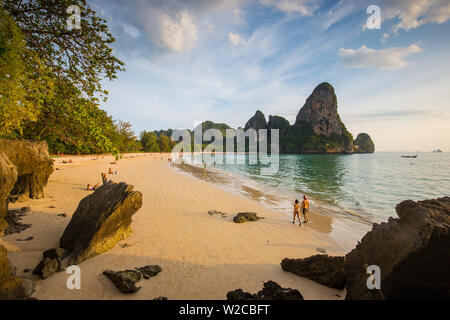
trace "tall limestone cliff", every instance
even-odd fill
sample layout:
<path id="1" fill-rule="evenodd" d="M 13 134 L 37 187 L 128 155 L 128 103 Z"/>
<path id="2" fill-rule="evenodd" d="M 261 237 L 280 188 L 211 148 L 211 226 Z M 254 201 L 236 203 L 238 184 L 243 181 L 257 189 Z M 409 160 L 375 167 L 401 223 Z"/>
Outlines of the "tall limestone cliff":
<path id="1" fill-rule="evenodd" d="M 328 83 L 324 82 L 317 86 L 308 98 L 296 117 L 296 124 L 305 122 L 311 125 L 313 132 L 317 135 L 321 135 L 329 137 L 333 134 L 339 136 L 343 134 L 344 126 L 337 111 L 337 98 L 333 87 Z"/>

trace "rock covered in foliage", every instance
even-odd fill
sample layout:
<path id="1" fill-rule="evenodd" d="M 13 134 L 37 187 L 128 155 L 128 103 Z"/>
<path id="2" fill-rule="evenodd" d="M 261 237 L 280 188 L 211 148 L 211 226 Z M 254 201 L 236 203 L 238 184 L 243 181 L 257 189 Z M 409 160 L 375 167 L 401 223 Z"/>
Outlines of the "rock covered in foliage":
<path id="1" fill-rule="evenodd" d="M 82 199 L 73 215 L 60 240 L 60 247 L 66 249 L 70 255 L 69 264 L 78 264 L 84 260 L 107 251 L 114 247 L 117 242 L 123 240 L 132 232 L 131 227 L 132 216 L 142 207 L 142 194 L 137 191 L 133 191 L 133 186 L 123 183 L 109 183 L 100 187 L 92 194 Z"/>
<path id="2" fill-rule="evenodd" d="M 8 209 L 8 204 L 7 200 L 9 195 L 13 188 L 17 180 L 17 169 L 8 158 L 4 152 L 0 151 L 0 237 L 8 225 L 5 219 Z"/>
<path id="3" fill-rule="evenodd" d="M 238 213 L 233 219 L 234 222 L 236 223 L 240 223 L 256 221 L 257 221 L 264 218 L 257 216 L 257 214 L 253 212 L 240 212 L 242 213 Z"/>
<path id="4" fill-rule="evenodd" d="M 10 194 L 9 201 L 14 201 L 20 198 L 27 198 L 36 199 L 44 197 L 44 188 L 47 184 L 49 177 L 53 171 L 53 159 L 50 158 L 48 151 L 48 144 L 44 141 L 15 140 L 5 139 L 0 139 L 0 151 L 5 154 L 13 165 L 16 166 L 18 176 L 13 189 Z"/>
<path id="5" fill-rule="evenodd" d="M 374 153 L 375 151 L 375 146 L 370 136 L 366 133 L 360 133 L 354 141 L 354 152 L 357 153 Z"/>
<path id="6" fill-rule="evenodd" d="M 307 278 L 324 285 L 333 288 L 344 289 L 346 283 L 346 279 L 344 269 L 344 257 L 336 257 L 319 254 L 303 259 L 290 259 L 286 258 L 281 262 L 281 266 L 284 271 L 291 272 L 299 276 Z"/>
<path id="7" fill-rule="evenodd" d="M 450 259 L 450 196 L 444 198 L 414 202 L 410 200 L 404 201 L 396 206 L 398 218 L 390 218 L 388 222 L 374 225 L 371 231 L 367 233 L 353 250 L 346 255 L 345 271 L 347 280 L 347 292 L 346 299 L 367 299 L 381 297 L 388 299 L 450 299 L 450 275 L 448 271 Z M 372 291 L 367 288 L 366 283 L 368 278 L 367 267 L 373 265 L 380 266 L 381 276 L 381 292 Z"/>
<path id="8" fill-rule="evenodd" d="M 102 274 L 110 279 L 119 290 L 123 293 L 134 293 L 142 289 L 135 284 L 141 280 L 141 272 L 135 270 L 113 271 L 109 270 L 105 270 Z"/>
<path id="9" fill-rule="evenodd" d="M 15 275 L 15 269 L 8 260 L 6 248 L 0 245 L 0 300 L 25 299 L 25 290 L 21 279 Z"/>
<path id="10" fill-rule="evenodd" d="M 263 289 L 256 294 L 245 292 L 241 289 L 234 290 L 227 293 L 227 300 L 305 300 L 301 294 L 298 290 L 289 288 L 283 288 L 273 281 L 269 281 L 263 284 Z"/>
<path id="11" fill-rule="evenodd" d="M 254 116 L 249 119 L 245 126 L 245 130 L 252 129 L 256 130 L 257 131 L 261 129 L 267 129 L 267 122 L 264 114 L 259 110 L 257 110 Z"/>

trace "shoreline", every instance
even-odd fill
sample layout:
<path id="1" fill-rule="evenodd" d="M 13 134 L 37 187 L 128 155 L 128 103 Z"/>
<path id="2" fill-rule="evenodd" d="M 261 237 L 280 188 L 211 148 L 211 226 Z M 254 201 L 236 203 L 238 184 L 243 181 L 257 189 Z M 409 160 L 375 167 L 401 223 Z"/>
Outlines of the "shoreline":
<path id="1" fill-rule="evenodd" d="M 337 219 L 311 214 L 312 223 L 301 228 L 291 222 L 287 216 L 273 211 L 259 202 L 226 191 L 213 184 L 179 172 L 169 165 L 167 158 L 171 154 L 126 154 L 117 165 L 112 165 L 113 157 L 63 156 L 72 159 L 73 163 L 63 164 L 61 159 L 55 160 L 55 169 L 45 190 L 46 198 L 11 204 L 10 209 L 31 206 L 31 211 L 21 221 L 33 225 L 22 233 L 5 236 L 0 241 L 8 250 L 8 258 L 16 266 L 18 276 L 30 277 L 36 284 L 36 291 L 32 296 L 41 299 L 152 299 L 163 295 L 171 299 L 225 299 L 227 292 L 239 288 L 252 292 L 258 291 L 264 281 L 272 280 L 283 286 L 298 289 L 306 299 L 344 299 L 345 293 L 340 290 L 331 289 L 304 278 L 282 271 L 280 264 L 283 258 L 304 258 L 318 253 L 316 248 L 325 248 L 328 255 L 344 255 L 348 250 L 351 240 L 345 238 L 351 226 Z M 24 273 L 24 268 L 33 269 L 40 260 L 43 251 L 56 246 L 80 200 L 92 192 L 86 190 L 87 183 L 93 184 L 100 179 L 100 172 L 106 172 L 110 166 L 119 173 L 110 177 L 114 182 L 124 181 L 135 186 L 135 190 L 143 192 L 143 206 L 133 217 L 132 227 L 133 233 L 111 250 L 81 263 L 82 279 L 81 290 L 70 290 L 65 286 L 68 275 L 64 272 L 58 273 L 43 281 L 30 272 Z M 157 263 L 163 270 L 158 276 L 142 284 L 142 289 L 134 295 L 122 295 L 102 273 L 105 269 L 122 270 Z M 233 215 L 243 211 L 252 211 L 265 218 L 261 221 L 239 225 L 232 222 Z M 217 210 L 230 213 L 224 218 L 209 215 L 207 210 Z M 17 241 L 31 236 L 35 237 L 30 241 Z M 59 213 L 67 213 L 67 218 L 59 217 Z M 327 233 L 330 227 L 334 232 Z"/>

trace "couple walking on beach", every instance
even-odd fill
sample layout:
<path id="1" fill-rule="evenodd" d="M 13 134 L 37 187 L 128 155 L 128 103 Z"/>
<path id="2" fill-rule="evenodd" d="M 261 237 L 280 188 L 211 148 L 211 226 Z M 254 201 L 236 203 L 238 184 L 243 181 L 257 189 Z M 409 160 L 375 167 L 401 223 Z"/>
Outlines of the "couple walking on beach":
<path id="1" fill-rule="evenodd" d="M 299 222 L 299 226 L 301 226 L 300 212 L 302 212 L 304 219 L 304 223 L 306 223 L 309 221 L 308 216 L 308 212 L 310 205 L 309 201 L 306 195 L 303 196 L 303 201 L 300 207 L 299 200 L 295 199 L 293 218 L 293 224 L 295 224 L 295 220 L 297 216 Z"/>

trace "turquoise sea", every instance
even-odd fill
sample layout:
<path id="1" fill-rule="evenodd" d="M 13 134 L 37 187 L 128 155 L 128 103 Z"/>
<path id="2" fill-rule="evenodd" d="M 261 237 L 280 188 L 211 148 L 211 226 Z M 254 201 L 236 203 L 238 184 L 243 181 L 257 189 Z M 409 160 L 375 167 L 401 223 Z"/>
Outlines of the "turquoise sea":
<path id="1" fill-rule="evenodd" d="M 324 208 L 333 213 L 350 217 L 356 217 L 369 223 L 385 221 L 391 216 L 396 216 L 395 205 L 406 199 L 421 200 L 446 196 L 450 196 L 450 153 L 414 153 L 418 158 L 402 158 L 401 155 L 414 155 L 410 153 L 382 152 L 371 154 L 335 155 L 279 155 L 279 170 L 262 170 L 264 164 L 248 164 L 248 155 L 238 155 L 233 157 L 245 157 L 245 164 L 217 164 L 215 169 L 210 166 L 211 170 L 228 175 L 234 183 L 232 189 L 246 190 L 249 188 L 262 191 L 260 198 L 270 198 L 269 202 L 279 210 L 290 213 L 292 201 L 296 199 L 300 199 L 304 193 L 311 199 L 313 206 Z"/>

